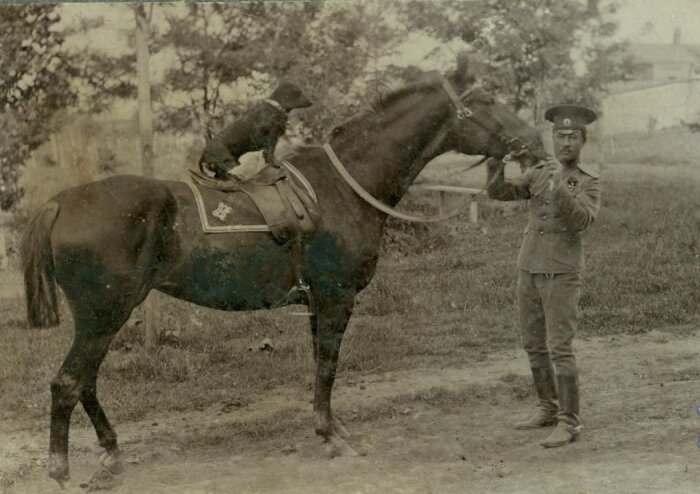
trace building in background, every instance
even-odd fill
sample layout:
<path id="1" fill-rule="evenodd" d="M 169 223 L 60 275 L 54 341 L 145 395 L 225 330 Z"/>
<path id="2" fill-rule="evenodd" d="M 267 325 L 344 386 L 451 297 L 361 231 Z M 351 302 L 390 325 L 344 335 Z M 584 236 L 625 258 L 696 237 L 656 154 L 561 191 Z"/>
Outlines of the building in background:
<path id="1" fill-rule="evenodd" d="M 629 44 L 628 52 L 633 61 L 633 71 L 630 76 L 631 81 L 647 81 L 660 82 L 685 81 L 700 77 L 700 45 L 693 45 L 681 44 L 681 29 L 677 28 L 674 34 L 673 44 Z"/>
<path id="2" fill-rule="evenodd" d="M 681 33 L 677 27 L 672 42 L 665 44 L 630 44 L 628 50 L 633 66 L 626 80 L 611 84 L 608 89 L 609 93 L 602 101 L 602 124 L 604 135 L 609 136 L 630 133 L 649 133 L 655 130 L 700 121 L 700 45 L 689 45 L 681 43 Z"/>

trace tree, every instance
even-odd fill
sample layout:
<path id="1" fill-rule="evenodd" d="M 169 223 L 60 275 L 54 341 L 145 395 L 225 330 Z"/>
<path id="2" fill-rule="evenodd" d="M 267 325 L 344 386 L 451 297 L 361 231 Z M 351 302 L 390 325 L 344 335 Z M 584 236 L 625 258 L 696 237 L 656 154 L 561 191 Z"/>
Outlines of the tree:
<path id="1" fill-rule="evenodd" d="M 134 6 L 135 25 L 135 40 L 137 59 L 139 129 L 142 174 L 152 178 L 154 174 L 153 163 L 153 145 L 154 139 L 152 119 L 151 85 L 150 76 L 150 56 L 149 43 L 151 31 L 150 27 L 153 8 L 152 3 L 147 16 L 145 7 L 142 3 Z M 146 299 L 144 308 L 145 344 L 146 349 L 154 349 L 158 342 L 159 332 L 155 325 L 155 309 L 153 300 Z"/>
<path id="2" fill-rule="evenodd" d="M 52 118 L 58 111 L 74 103 L 76 95 L 69 81 L 75 74 L 72 58 L 62 50 L 63 35 L 55 28 L 60 19 L 55 6 L 45 5 L 27 5 L 23 6 L 3 6 L 0 10 L 0 115 L 0 209 L 11 210 L 24 193 L 18 184 L 20 168 L 31 152 L 48 139 L 51 131 Z"/>
<path id="3" fill-rule="evenodd" d="M 136 25 L 135 33 L 137 60 L 138 94 L 139 112 L 139 127 L 142 173 L 149 177 L 153 177 L 153 136 L 150 67 L 150 55 L 149 46 L 152 5 L 148 16 L 144 4 L 136 4 L 134 8 L 135 21 Z"/>
<path id="4" fill-rule="evenodd" d="M 235 99 L 235 87 L 248 87 L 248 97 L 262 97 L 281 79 L 290 79 L 301 85 L 311 96 L 315 105 L 304 112 L 304 134 L 318 137 L 329 124 L 356 110 L 358 86 L 365 87 L 372 80 L 377 88 L 386 70 L 367 66 L 370 59 L 390 52 L 395 39 L 376 2 L 350 3 L 289 2 L 255 2 L 232 5 L 188 5 L 185 14 L 178 8 L 168 17 L 168 28 L 159 42 L 159 48 L 164 52 L 170 49 L 174 51 L 176 63 L 165 75 L 164 93 L 174 93 L 174 99 L 164 96 L 161 117 L 162 127 L 174 130 L 190 130 L 198 128 L 207 136 L 242 109 L 245 99 Z"/>
<path id="5" fill-rule="evenodd" d="M 582 2 L 578 0 L 521 0 L 510 2 L 491 0 L 474 0 L 467 2 L 426 2 L 414 0 L 403 4 L 400 17 L 410 27 L 424 30 L 444 42 L 460 40 L 472 47 L 487 69 L 482 75 L 492 89 L 507 97 L 513 109 L 532 108 L 535 122 L 542 117 L 542 104 L 555 102 L 578 102 L 596 107 L 599 97 L 606 84 L 622 77 L 624 61 L 624 44 L 611 41 L 617 25 L 607 18 L 617 7 L 611 3 L 602 11 L 596 1 Z"/>
<path id="6" fill-rule="evenodd" d="M 184 13 L 178 6 L 166 16 L 168 28 L 157 44 L 161 51 L 171 50 L 175 57 L 174 67 L 166 71 L 163 84 L 167 92 L 174 93 L 176 102 L 162 105 L 161 122 L 163 127 L 174 130 L 190 130 L 198 126 L 205 135 L 211 137 L 211 129 L 224 113 L 231 110 L 231 106 L 222 101 L 222 89 L 232 84 L 241 78 L 249 76 L 259 67 L 258 61 L 263 58 L 260 48 L 262 40 L 272 38 L 274 27 L 271 22 L 262 22 L 267 7 L 258 2 L 231 6 L 218 4 L 212 5 L 188 4 Z"/>
<path id="7" fill-rule="evenodd" d="M 264 97 L 281 79 L 289 79 L 299 84 L 313 98 L 314 106 L 304 111 L 302 124 L 291 131 L 301 137 L 318 138 L 329 125 L 356 112 L 367 92 L 377 96 L 396 73 L 396 68 L 379 62 L 394 49 L 401 39 L 385 19 L 387 6 L 376 1 L 358 2 L 258 2 L 230 4 L 176 4 L 155 6 L 153 15 L 165 20 L 160 33 L 153 29 L 149 47 L 153 59 L 167 60 L 167 69 L 159 80 L 152 80 L 152 94 L 156 112 L 154 124 L 160 131 L 197 132 L 207 137 L 241 112 L 248 99 Z M 136 97 L 136 60 L 133 49 L 117 55 L 84 48 L 74 55 L 85 90 L 80 90 L 91 111 L 102 111 L 118 99 Z M 102 18 L 86 19 L 73 29 L 77 32 L 86 32 L 103 24 Z"/>

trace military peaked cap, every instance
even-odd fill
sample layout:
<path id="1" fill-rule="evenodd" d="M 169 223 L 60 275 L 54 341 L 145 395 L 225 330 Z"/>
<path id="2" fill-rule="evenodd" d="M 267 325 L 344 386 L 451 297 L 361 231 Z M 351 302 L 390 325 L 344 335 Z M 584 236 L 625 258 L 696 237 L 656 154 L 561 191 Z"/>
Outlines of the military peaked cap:
<path id="1" fill-rule="evenodd" d="M 554 130 L 582 130 L 589 124 L 595 121 L 597 117 L 596 113 L 592 110 L 583 106 L 571 105 L 559 105 L 549 108 L 545 113 L 545 119 L 553 123 Z"/>

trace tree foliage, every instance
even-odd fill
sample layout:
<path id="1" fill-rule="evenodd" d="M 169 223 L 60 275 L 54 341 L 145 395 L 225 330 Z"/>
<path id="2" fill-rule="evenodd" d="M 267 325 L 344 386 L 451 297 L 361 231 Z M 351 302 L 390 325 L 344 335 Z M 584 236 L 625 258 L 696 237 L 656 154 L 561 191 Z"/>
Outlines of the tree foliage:
<path id="1" fill-rule="evenodd" d="M 32 151 L 48 138 L 55 113 L 75 101 L 75 93 L 70 84 L 71 77 L 75 75 L 71 57 L 62 52 L 63 35 L 55 28 L 60 19 L 55 6 L 43 5 L 3 6 L 0 10 L 0 90 L 0 209 L 10 209 L 23 194 L 18 182 L 20 167 Z"/>
<path id="2" fill-rule="evenodd" d="M 476 0 L 457 2 L 413 0 L 402 4 L 401 15 L 404 22 L 413 29 L 420 29 L 445 42 L 460 40 L 473 47 L 476 56 L 485 66 L 482 77 L 491 87 L 508 98 L 514 109 L 532 108 L 536 118 L 541 116 L 542 105 L 557 102 L 575 102 L 596 106 L 602 90 L 610 82 L 621 78 L 625 69 L 624 44 L 611 40 L 617 26 L 608 19 L 617 7 L 611 3 L 604 9 L 599 8 L 597 0 L 521 0 L 505 2 L 494 0 Z"/>
<path id="3" fill-rule="evenodd" d="M 481 68 L 480 80 L 511 102 L 514 109 L 532 108 L 535 122 L 542 116 L 542 105 L 558 102 L 576 102 L 595 106 L 606 84 L 621 77 L 624 71 L 623 45 L 611 40 L 617 26 L 608 19 L 615 5 L 599 8 L 597 0 L 460 0 L 406 0 L 398 1 L 369 0 L 345 2 L 265 2 L 162 4 L 148 7 L 160 21 L 152 23 L 150 54 L 153 62 L 168 67 L 154 79 L 152 93 L 158 129 L 199 133 L 207 137 L 239 114 L 248 99 L 265 97 L 281 79 L 289 79 L 300 85 L 315 103 L 312 107 L 297 113 L 301 120 L 290 132 L 302 138 L 320 138 L 325 130 L 383 94 L 389 84 L 419 72 L 416 68 L 391 66 L 386 61 L 409 36 L 423 31 L 441 47 L 470 46 Z M 75 102 L 77 93 L 91 111 L 103 111 L 118 99 L 136 99 L 136 60 L 132 37 L 125 37 L 122 49 L 105 54 L 85 45 L 68 55 L 62 48 L 64 37 L 104 27 L 104 18 L 88 16 L 60 33 L 56 26 L 59 19 L 55 6 L 11 6 L 0 9 L 0 131 L 0 199 L 2 207 L 12 206 L 21 194 L 17 184 L 20 163 L 47 138 L 55 112 Z"/>
<path id="4" fill-rule="evenodd" d="M 163 127 L 178 130 L 188 130 L 198 127 L 207 135 L 237 114 L 245 102 L 231 97 L 234 88 L 248 88 L 248 96 L 261 97 L 267 93 L 282 79 L 289 79 L 300 85 L 316 104 L 304 112 L 306 134 L 318 136 L 330 121 L 346 115 L 356 107 L 358 79 L 361 85 L 373 82 L 378 89 L 387 70 L 368 67 L 368 61 L 389 52 L 396 39 L 385 22 L 376 3 L 264 2 L 234 5 L 188 5 L 186 14 L 179 10 L 168 16 L 168 28 L 158 43 L 161 50 L 174 50 L 175 63 L 165 76 L 165 91 L 180 94 L 179 103 L 168 102 L 162 107 L 161 122 Z"/>

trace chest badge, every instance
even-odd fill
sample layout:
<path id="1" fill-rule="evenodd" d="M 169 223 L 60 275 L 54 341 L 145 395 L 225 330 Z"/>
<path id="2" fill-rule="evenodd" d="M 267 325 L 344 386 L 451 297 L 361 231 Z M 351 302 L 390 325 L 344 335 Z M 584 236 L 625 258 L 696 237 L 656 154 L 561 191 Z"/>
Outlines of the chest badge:
<path id="1" fill-rule="evenodd" d="M 574 192 L 578 184 L 578 180 L 574 177 L 570 177 L 567 181 L 567 186 L 570 192 Z"/>

